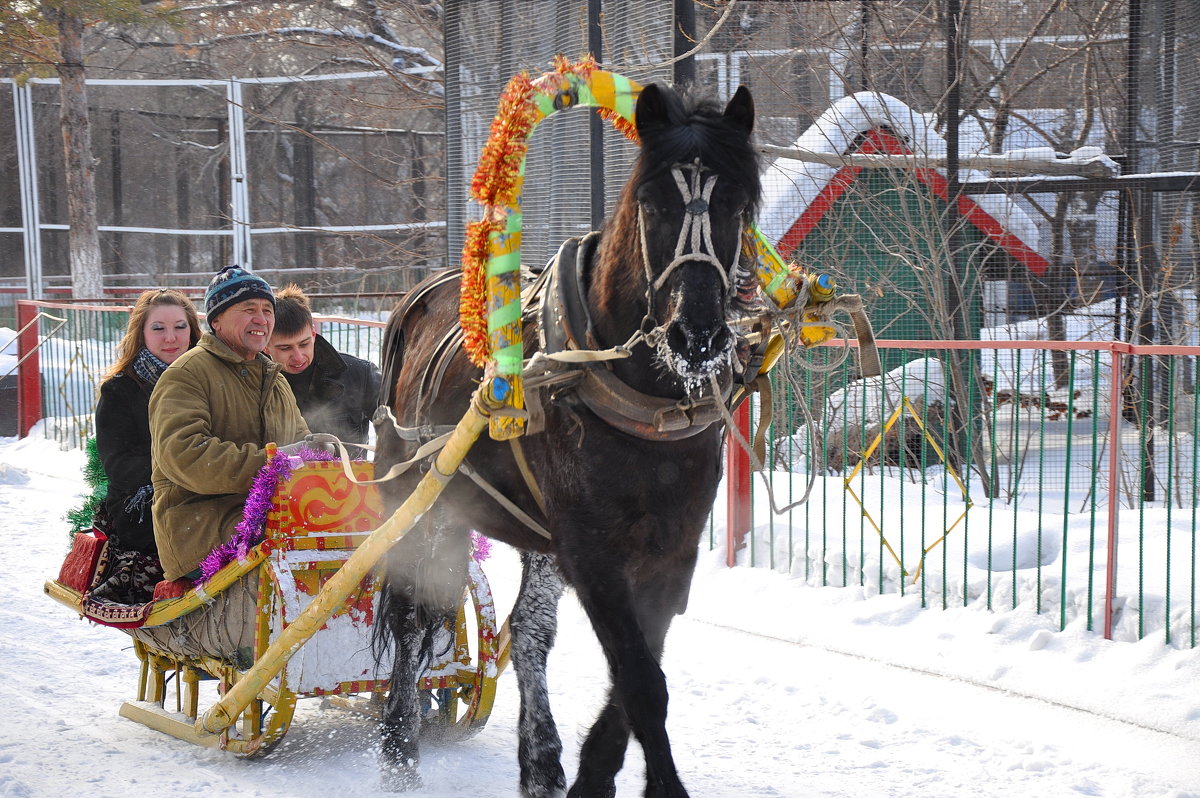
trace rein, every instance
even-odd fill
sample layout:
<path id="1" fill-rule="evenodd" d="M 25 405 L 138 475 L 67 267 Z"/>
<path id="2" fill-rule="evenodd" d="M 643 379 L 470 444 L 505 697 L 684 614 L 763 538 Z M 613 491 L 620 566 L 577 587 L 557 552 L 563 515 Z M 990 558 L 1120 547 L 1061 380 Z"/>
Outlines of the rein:
<path id="1" fill-rule="evenodd" d="M 646 280 L 646 316 L 626 342 L 602 350 L 596 341 L 583 283 L 599 238 L 597 233 L 564 243 L 558 254 L 524 293 L 525 323 L 537 322 L 539 349 L 524 362 L 521 372 L 527 409 L 507 411 L 525 417 L 527 434 L 536 434 L 545 428 L 544 406 L 567 394 L 574 397 L 608 425 L 628 434 L 650 441 L 675 441 L 690 437 L 717 423 L 729 424 L 731 405 L 739 404 L 753 391 L 764 387 L 757 368 L 748 368 L 736 393 L 732 363 L 719 373 L 710 373 L 705 396 L 675 399 L 644 394 L 621 381 L 611 369 L 611 361 L 628 358 L 639 343 L 656 350 L 667 330 L 656 318 L 655 296 L 680 266 L 691 262 L 708 264 L 717 270 L 726 299 L 731 296 L 743 249 L 737 245 L 732 266 L 727 270 L 718 257 L 712 239 L 711 199 L 719 178 L 696 161 L 672 165 L 671 173 L 685 209 L 671 260 L 655 278 L 648 250 L 646 214 L 639 205 L 637 220 L 641 258 Z M 422 443 L 417 454 L 372 482 L 391 480 L 441 447 L 450 428 L 431 425 L 404 427 L 385 405 L 376 412 L 375 423 L 381 428 L 388 425 L 400 439 Z M 445 368 L 462 344 L 462 335 L 451 332 L 443 340 L 421 378 L 422 395 L 435 396 Z M 465 461 L 458 469 L 512 515 L 544 538 L 550 536 L 543 526 L 489 483 Z M 509 441 L 524 482 L 544 515 L 544 500 L 518 438 Z M 744 224 L 739 221 L 737 241 L 743 238 Z M 408 308 L 417 302 L 412 295 L 406 298 Z"/>

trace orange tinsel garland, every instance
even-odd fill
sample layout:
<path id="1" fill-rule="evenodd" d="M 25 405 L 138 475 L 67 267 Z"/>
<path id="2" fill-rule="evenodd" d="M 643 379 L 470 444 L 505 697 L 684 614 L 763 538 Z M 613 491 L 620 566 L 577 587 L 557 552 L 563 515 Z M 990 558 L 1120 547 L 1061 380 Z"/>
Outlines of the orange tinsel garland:
<path id="1" fill-rule="evenodd" d="M 573 64 L 559 55 L 554 62 L 554 71 L 534 82 L 525 71 L 513 77 L 504 89 L 472 182 L 471 194 L 483 207 L 483 219 L 468 225 L 462 253 L 462 275 L 460 293 L 460 320 L 465 336 L 464 347 L 473 363 L 483 368 L 489 360 L 490 351 L 487 324 L 487 266 L 489 255 L 489 234 L 503 230 L 508 209 L 518 207 L 521 168 L 528 150 L 528 137 L 540 118 L 533 94 L 552 83 L 545 78 L 571 73 L 586 80 L 597 67 L 591 56 Z M 630 139 L 637 141 L 635 125 L 609 108 L 599 108 L 599 113 Z"/>
<path id="2" fill-rule="evenodd" d="M 472 196 L 483 205 L 484 219 L 468 224 L 462 255 L 463 273 L 460 292 L 460 320 L 464 333 L 464 347 L 473 363 L 481 367 L 488 362 L 489 346 L 486 314 L 487 288 L 488 235 L 502 229 L 503 209 L 515 201 L 517 180 L 527 148 L 527 138 L 534 124 L 535 110 L 532 100 L 532 83 L 527 73 L 522 72 L 512 78 L 504 90 L 476 171 L 472 181 Z"/>

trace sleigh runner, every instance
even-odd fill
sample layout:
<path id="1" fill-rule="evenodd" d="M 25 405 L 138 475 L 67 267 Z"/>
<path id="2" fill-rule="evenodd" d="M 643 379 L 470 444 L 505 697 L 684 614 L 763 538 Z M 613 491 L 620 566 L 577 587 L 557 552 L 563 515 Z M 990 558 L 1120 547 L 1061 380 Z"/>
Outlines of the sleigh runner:
<path id="1" fill-rule="evenodd" d="M 197 745 L 216 746 L 241 756 L 262 755 L 280 741 L 290 726 L 298 698 L 325 697 L 331 704 L 374 715 L 388 689 L 388 662 L 376 664 L 371 647 L 371 627 L 375 624 L 380 578 L 368 573 L 321 625 L 277 664 L 278 672 L 239 713 L 236 722 L 217 736 L 197 730 L 197 720 L 203 716 L 202 685 L 215 680 L 217 693 L 224 696 L 255 663 L 261 667 L 272 642 L 295 621 L 382 519 L 382 504 L 372 479 L 371 463 L 350 463 L 356 482 L 351 481 L 337 462 L 308 462 L 279 481 L 272 496 L 262 542 L 180 597 L 153 602 L 140 625 L 129 629 L 140 665 L 136 698 L 121 705 L 121 716 Z M 507 645 L 498 626 L 488 583 L 477 561 L 472 560 L 464 599 L 453 627 L 444 629 L 436 649 L 440 655 L 416 681 L 426 709 L 425 729 L 450 739 L 471 735 L 486 723 L 491 710 L 497 680 L 507 661 Z M 83 592 L 56 579 L 45 583 L 45 593 L 86 618 Z"/>

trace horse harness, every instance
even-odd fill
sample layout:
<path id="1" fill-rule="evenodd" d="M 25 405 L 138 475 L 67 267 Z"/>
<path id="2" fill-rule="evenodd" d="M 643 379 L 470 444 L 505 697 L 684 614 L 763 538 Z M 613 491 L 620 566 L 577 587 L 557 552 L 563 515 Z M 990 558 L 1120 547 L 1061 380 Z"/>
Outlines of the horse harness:
<path id="1" fill-rule="evenodd" d="M 655 317 L 654 296 L 674 270 L 688 262 L 706 263 L 717 269 L 727 295 L 733 291 L 737 262 L 728 272 L 715 255 L 708 206 L 717 179 L 697 163 L 672 166 L 672 172 L 685 204 L 685 215 L 671 262 L 655 279 L 647 255 L 645 221 L 639 208 L 638 227 L 647 284 L 647 314 L 639 330 L 624 344 L 601 350 L 587 303 L 586 279 L 600 240 L 599 232 L 566 241 L 552 260 L 522 291 L 523 323 L 536 325 L 539 347 L 524 369 L 526 435 L 544 432 L 546 405 L 556 402 L 569 410 L 577 401 L 615 429 L 644 440 L 668 442 L 688 439 L 727 417 L 731 410 L 764 382 L 756 379 L 762 360 L 762 345 L 754 352 L 738 374 L 727 363 L 698 397 L 668 398 L 642 393 L 621 380 L 611 368 L 611 361 L 629 356 L 631 346 L 641 343 L 650 346 L 665 332 Z M 417 418 L 428 417 L 428 407 L 438 395 L 447 370 L 464 341 L 463 329 L 456 324 L 442 337 L 421 375 Z M 404 440 L 426 442 L 454 428 L 430 425 L 403 427 L 395 421 L 386 395 L 374 421 L 377 425 L 389 420 L 396 433 Z M 421 290 L 409 294 L 398 308 L 395 330 L 401 329 L 403 316 L 433 291 L 460 278 L 459 271 L 449 271 L 426 283 Z M 461 471 L 528 526 L 548 538 L 549 533 L 464 463 Z M 545 508 L 540 489 L 528 465 L 519 437 L 509 441 L 526 485 L 544 514 Z M 395 384 L 397 363 L 384 362 L 383 384 L 386 392 Z M 385 351 L 393 352 L 392 342 L 385 341 Z"/>

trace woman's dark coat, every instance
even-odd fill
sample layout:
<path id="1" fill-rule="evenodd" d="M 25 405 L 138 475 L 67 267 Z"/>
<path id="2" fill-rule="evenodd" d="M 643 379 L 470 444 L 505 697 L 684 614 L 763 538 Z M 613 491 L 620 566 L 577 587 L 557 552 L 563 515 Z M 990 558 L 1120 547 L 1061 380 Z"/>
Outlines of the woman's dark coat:
<path id="1" fill-rule="evenodd" d="M 108 481 L 108 491 L 104 503 L 110 522 L 110 533 L 115 537 L 120 548 L 150 554 L 156 553 L 153 529 L 150 489 L 151 481 L 151 445 L 148 410 L 151 388 L 134 374 L 119 374 L 101 384 L 100 396 L 95 412 L 97 450 Z"/>

